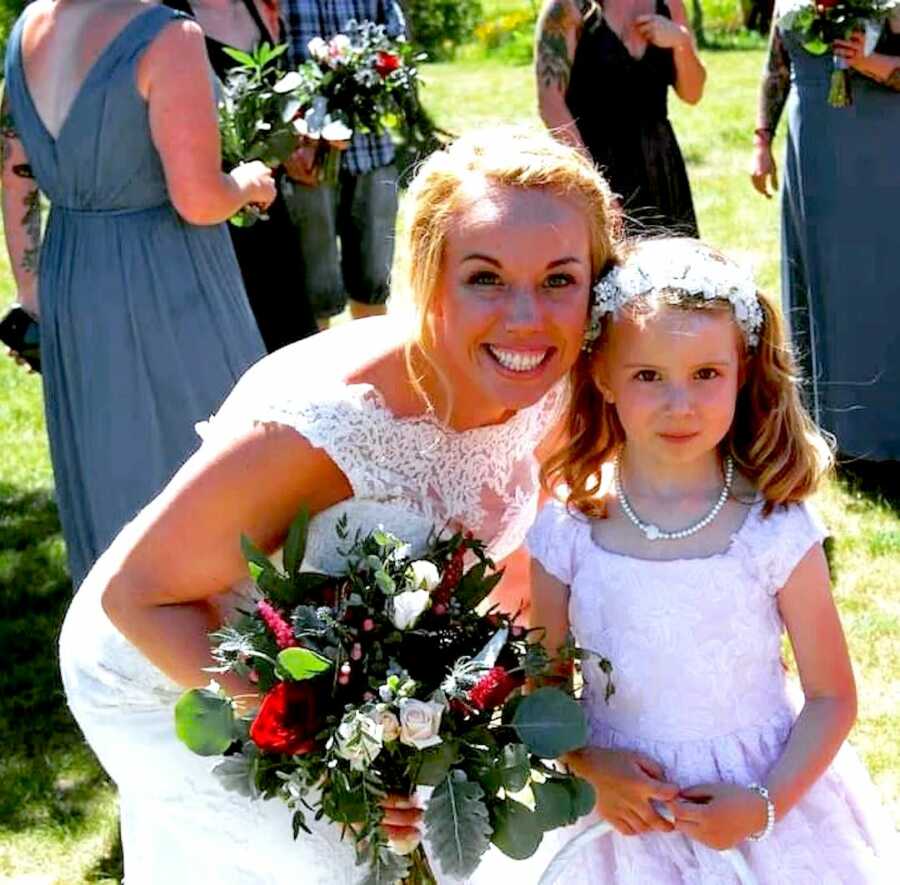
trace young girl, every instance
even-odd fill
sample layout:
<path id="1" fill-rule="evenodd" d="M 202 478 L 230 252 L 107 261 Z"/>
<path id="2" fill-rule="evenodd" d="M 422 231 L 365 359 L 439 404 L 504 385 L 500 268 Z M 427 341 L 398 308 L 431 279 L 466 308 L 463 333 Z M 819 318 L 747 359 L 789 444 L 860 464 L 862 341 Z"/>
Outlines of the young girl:
<path id="1" fill-rule="evenodd" d="M 829 588 L 822 529 L 805 504 L 830 466 L 831 451 L 803 410 L 779 315 L 737 267 L 695 240 L 671 239 L 640 243 L 596 288 L 590 336 L 598 339 L 576 368 L 569 414 L 569 441 L 543 469 L 547 486 L 567 485 L 567 502 L 546 505 L 527 538 L 533 560 L 533 622 L 548 627 L 547 647 L 556 647 L 570 628 L 579 644 L 612 659 L 615 694 L 604 702 L 605 677 L 586 663 L 584 698 L 590 724 L 590 748 L 568 756 L 567 763 L 597 788 L 597 812 L 618 831 L 585 848 L 565 882 L 730 884 L 738 880 L 722 849 L 738 847 L 760 883 L 857 885 L 882 880 L 893 838 L 866 773 L 848 749 L 838 752 L 854 721 L 857 700 L 846 645 Z M 806 700 L 798 714 L 789 700 L 779 648 L 783 625 L 790 636 Z M 600 479 L 602 466 L 612 460 L 611 490 Z"/>

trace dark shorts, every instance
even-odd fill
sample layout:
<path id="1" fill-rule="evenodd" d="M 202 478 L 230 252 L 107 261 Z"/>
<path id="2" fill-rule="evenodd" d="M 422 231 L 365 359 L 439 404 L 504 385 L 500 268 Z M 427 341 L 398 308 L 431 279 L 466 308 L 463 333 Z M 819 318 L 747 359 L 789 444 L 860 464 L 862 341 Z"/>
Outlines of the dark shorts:
<path id="1" fill-rule="evenodd" d="M 337 187 L 308 187 L 285 178 L 282 187 L 286 204 L 297 231 L 300 247 L 302 289 L 318 318 L 326 318 L 341 313 L 346 306 L 347 298 L 368 305 L 384 304 L 389 296 L 389 277 L 393 256 L 398 198 L 397 169 L 390 165 L 357 176 L 342 168 Z"/>

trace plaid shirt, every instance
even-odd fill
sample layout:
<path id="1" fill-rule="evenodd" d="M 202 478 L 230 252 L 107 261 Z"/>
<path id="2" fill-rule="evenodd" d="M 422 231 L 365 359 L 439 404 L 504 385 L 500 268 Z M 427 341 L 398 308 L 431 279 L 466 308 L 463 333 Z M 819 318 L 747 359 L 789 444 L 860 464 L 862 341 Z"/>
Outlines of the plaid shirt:
<path id="1" fill-rule="evenodd" d="M 343 31 L 349 20 L 370 21 L 385 25 L 389 36 L 396 37 L 405 33 L 405 20 L 397 0 L 287 0 L 283 5 L 286 16 L 290 57 L 292 64 L 298 65 L 309 58 L 307 47 L 310 40 L 317 36 L 326 40 Z M 391 163 L 394 159 L 395 149 L 389 135 L 361 134 L 354 135 L 344 158 L 345 169 L 355 174 L 362 174 Z"/>

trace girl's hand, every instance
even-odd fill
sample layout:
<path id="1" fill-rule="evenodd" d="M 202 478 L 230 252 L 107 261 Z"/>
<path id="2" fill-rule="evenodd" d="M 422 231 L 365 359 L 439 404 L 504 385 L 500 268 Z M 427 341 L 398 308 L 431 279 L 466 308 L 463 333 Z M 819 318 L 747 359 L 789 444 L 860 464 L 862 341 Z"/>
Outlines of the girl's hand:
<path id="1" fill-rule="evenodd" d="M 754 146 L 751 170 L 751 180 L 754 188 L 769 200 L 777 191 L 778 186 L 777 171 L 777 166 L 772 153 L 771 144 L 758 141 Z M 768 191 L 771 186 L 771 193 Z"/>
<path id="2" fill-rule="evenodd" d="M 655 14 L 637 16 L 633 25 L 640 35 L 649 43 L 663 49 L 672 49 L 689 46 L 692 41 L 691 35 L 688 29 L 675 23 L 667 17 Z"/>
<path id="3" fill-rule="evenodd" d="M 257 160 L 241 164 L 232 171 L 232 176 L 238 184 L 245 198 L 246 204 L 253 204 L 264 210 L 268 208 L 276 197 L 276 188 L 271 169 L 262 162 Z"/>
<path id="4" fill-rule="evenodd" d="M 589 748 L 566 755 L 566 765 L 594 785 L 597 796 L 596 807 L 597 813 L 623 835 L 635 835 L 649 831 L 670 832 L 674 827 L 651 805 L 651 800 L 667 803 L 675 799 L 679 791 L 677 785 L 665 782 L 663 770 L 657 762 L 639 753 L 595 748 Z"/>
<path id="5" fill-rule="evenodd" d="M 714 783 L 695 786 L 681 791 L 679 798 L 668 805 L 675 816 L 674 828 L 690 838 L 716 850 L 728 850 L 751 835 L 765 829 L 767 806 L 762 798 L 744 787 L 723 783 Z"/>
<path id="6" fill-rule="evenodd" d="M 423 813 L 421 808 L 417 806 L 412 798 L 403 795 L 389 794 L 381 803 L 384 813 L 381 826 L 390 841 L 392 849 L 399 854 L 407 854 L 411 852 L 420 844 L 422 836 L 420 827 Z"/>

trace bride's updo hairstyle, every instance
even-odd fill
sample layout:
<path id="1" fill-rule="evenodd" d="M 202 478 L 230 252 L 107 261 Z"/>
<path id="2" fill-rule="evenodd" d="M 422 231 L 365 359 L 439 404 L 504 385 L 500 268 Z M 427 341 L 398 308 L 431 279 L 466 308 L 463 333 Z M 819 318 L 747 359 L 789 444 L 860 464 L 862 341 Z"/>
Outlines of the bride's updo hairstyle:
<path id="1" fill-rule="evenodd" d="M 460 137 L 447 148 L 433 153 L 420 167 L 406 195 L 398 235 L 398 266 L 393 280 L 395 295 L 391 309 L 399 308 L 411 325 L 407 345 L 407 363 L 413 383 L 418 387 L 418 373 L 413 369 L 417 352 L 434 367 L 429 319 L 443 266 L 447 236 L 456 214 L 472 203 L 485 184 L 522 189 L 542 189 L 576 201 L 582 208 L 588 226 L 593 280 L 603 274 L 617 259 L 619 218 L 604 178 L 586 158 L 545 131 L 513 126 L 486 128 Z"/>

